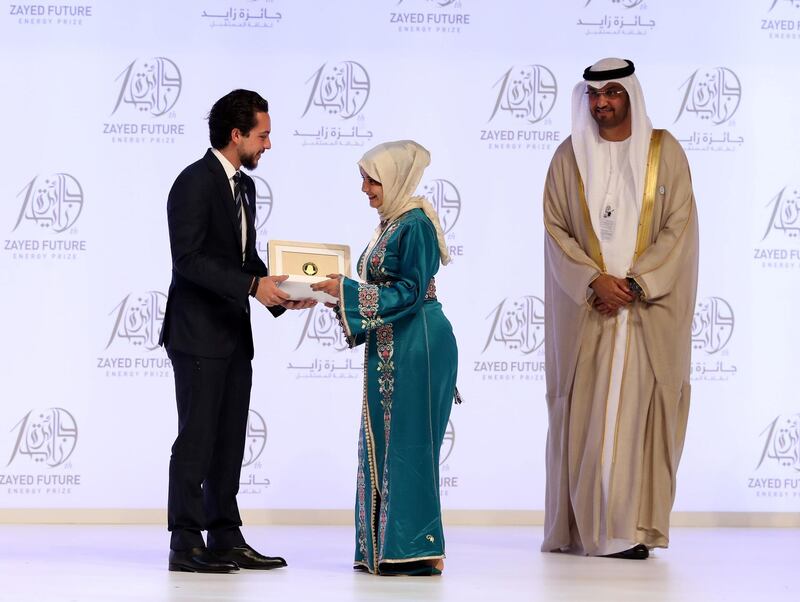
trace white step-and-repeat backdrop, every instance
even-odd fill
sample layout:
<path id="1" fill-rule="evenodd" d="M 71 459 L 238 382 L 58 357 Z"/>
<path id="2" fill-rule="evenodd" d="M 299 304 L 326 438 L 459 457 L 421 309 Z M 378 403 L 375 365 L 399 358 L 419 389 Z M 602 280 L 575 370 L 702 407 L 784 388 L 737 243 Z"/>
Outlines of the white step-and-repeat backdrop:
<path id="1" fill-rule="evenodd" d="M 164 0 L 61 2 L 3 3 L 0 9 L 2 155 L 0 189 L 0 329 L 0 508 L 157 508 L 165 506 L 168 457 L 177 424 L 170 363 L 157 343 L 171 271 L 164 203 L 174 176 L 208 148 L 206 115 L 214 100 L 236 87 L 254 88 L 270 100 L 274 144 L 254 173 L 258 187 L 260 248 L 271 238 L 344 242 L 359 254 L 377 220 L 361 191 L 356 161 L 379 141 L 412 137 L 430 149 L 433 161 L 420 188 L 439 208 L 455 263 L 439 272 L 438 293 L 456 330 L 460 351 L 459 386 L 467 401 L 454 409 L 441 460 L 443 504 L 450 509 L 542 509 L 545 435 L 541 192 L 549 158 L 570 129 L 570 92 L 585 67 L 605 55 L 634 59 L 654 125 L 667 128 L 683 143 L 691 164 L 701 223 L 701 276 L 693 332 L 693 402 L 675 509 L 686 511 L 797 511 L 800 507 L 800 412 L 797 299 L 800 295 L 800 2 L 796 0 L 491 0 Z M 354 499 L 357 433 L 361 400 L 362 352 L 347 350 L 329 311 L 322 307 L 274 318 L 256 308 L 255 380 L 240 499 L 246 508 L 350 508 Z"/>

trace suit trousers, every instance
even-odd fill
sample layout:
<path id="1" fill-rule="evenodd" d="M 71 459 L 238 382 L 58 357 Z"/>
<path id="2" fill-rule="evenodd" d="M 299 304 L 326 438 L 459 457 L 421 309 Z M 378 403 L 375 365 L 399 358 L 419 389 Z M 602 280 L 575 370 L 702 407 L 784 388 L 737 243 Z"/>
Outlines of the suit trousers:
<path id="1" fill-rule="evenodd" d="M 171 533 L 170 549 L 181 550 L 204 546 L 201 531 L 208 530 L 208 549 L 226 549 L 246 543 L 239 528 L 242 524 L 236 499 L 245 444 L 252 378 L 250 351 L 244 344 L 247 318 L 243 317 L 242 333 L 233 353 L 225 358 L 204 358 L 168 349 L 168 355 L 173 365 L 178 415 L 178 434 L 172 447 L 169 469 L 168 514 L 168 528 Z"/>

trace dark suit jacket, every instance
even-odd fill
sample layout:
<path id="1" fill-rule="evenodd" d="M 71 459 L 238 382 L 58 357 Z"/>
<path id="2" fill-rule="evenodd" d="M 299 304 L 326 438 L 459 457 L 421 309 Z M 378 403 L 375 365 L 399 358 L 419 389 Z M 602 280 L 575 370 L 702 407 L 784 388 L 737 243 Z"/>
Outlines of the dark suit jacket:
<path id="1" fill-rule="evenodd" d="M 220 162 L 209 149 L 203 158 L 184 169 L 176 179 L 169 193 L 167 207 L 169 233 L 172 259 L 172 276 L 160 341 L 167 349 L 203 357 L 217 358 L 229 356 L 234 350 L 239 339 L 245 331 L 245 344 L 252 359 L 253 345 L 249 314 L 249 289 L 254 275 L 267 276 L 267 268 L 256 252 L 255 211 L 255 186 L 252 178 L 243 173 L 242 182 L 247 198 L 244 208 L 247 225 L 247 244 L 243 263 L 234 202 L 229 181 Z M 279 316 L 285 309 L 279 306 L 269 310 Z"/>

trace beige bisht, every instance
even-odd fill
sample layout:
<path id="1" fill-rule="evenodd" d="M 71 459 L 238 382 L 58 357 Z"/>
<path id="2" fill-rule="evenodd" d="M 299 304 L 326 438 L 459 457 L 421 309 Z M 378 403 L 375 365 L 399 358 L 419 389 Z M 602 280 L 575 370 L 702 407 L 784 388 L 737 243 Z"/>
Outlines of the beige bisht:
<path id="1" fill-rule="evenodd" d="M 650 147 L 634 260 L 628 276 L 636 278 L 645 297 L 630 304 L 627 345 L 617 419 L 606 512 L 605 536 L 637 542 L 650 547 L 666 547 L 678 465 L 684 443 L 690 396 L 691 327 L 695 304 L 698 256 L 698 223 L 688 164 L 680 144 L 667 132 L 655 129 Z M 570 137 L 556 151 L 547 176 L 544 199 L 546 289 L 545 332 L 548 416 L 546 506 L 543 551 L 567 551 L 597 555 L 601 536 L 601 464 L 616 320 L 593 309 L 590 282 L 606 269 L 590 217 Z"/>

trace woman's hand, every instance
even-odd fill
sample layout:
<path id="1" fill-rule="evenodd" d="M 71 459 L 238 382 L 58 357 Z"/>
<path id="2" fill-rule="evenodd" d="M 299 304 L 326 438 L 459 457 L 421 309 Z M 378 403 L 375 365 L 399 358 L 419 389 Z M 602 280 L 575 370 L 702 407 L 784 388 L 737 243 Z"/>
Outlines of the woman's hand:
<path id="1" fill-rule="evenodd" d="M 342 276 L 339 274 L 330 274 L 326 276 L 328 279 L 311 285 L 311 289 L 314 291 L 322 291 L 337 299 L 339 298 L 340 282 Z"/>

